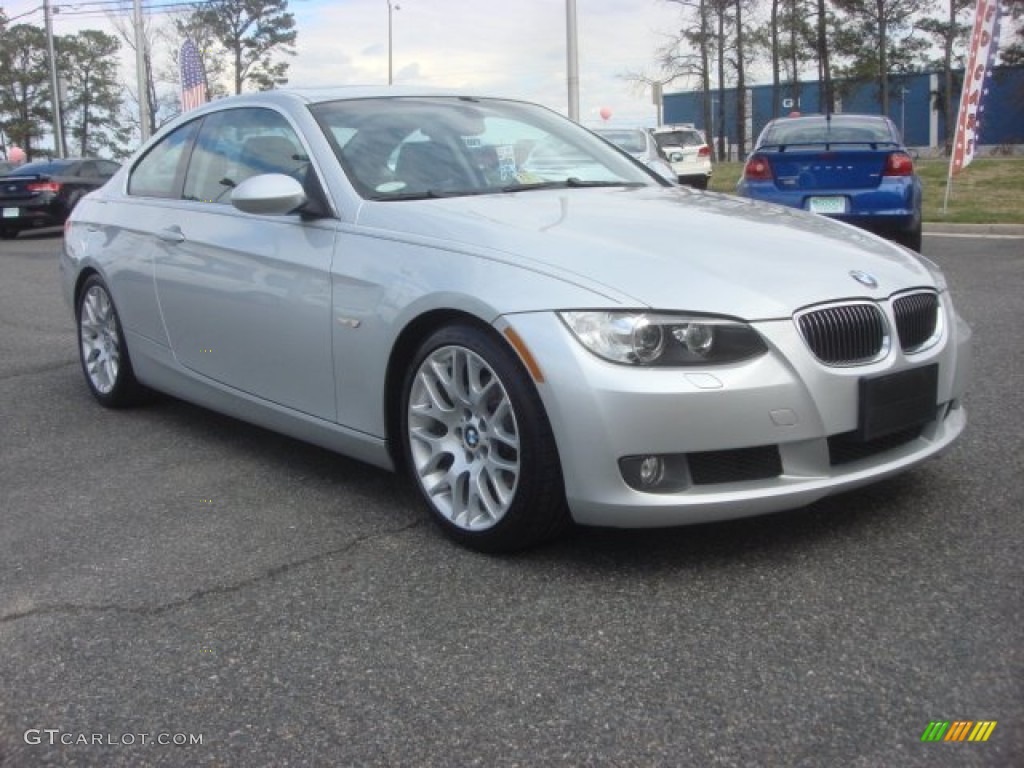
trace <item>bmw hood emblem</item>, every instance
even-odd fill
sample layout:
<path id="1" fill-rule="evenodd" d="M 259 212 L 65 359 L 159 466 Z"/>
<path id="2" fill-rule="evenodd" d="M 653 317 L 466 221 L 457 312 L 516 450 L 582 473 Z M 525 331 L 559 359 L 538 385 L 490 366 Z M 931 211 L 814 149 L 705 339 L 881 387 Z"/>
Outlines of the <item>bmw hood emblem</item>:
<path id="1" fill-rule="evenodd" d="M 878 288 L 878 281 L 874 276 L 866 272 L 859 270 L 851 270 L 849 273 L 851 277 L 863 285 L 870 288 Z"/>

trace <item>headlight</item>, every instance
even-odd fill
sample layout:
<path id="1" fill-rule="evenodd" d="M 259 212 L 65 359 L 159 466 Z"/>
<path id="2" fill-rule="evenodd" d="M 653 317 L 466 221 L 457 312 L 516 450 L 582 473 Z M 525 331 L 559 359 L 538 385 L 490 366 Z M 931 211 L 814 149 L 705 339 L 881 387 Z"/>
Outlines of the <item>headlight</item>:
<path id="1" fill-rule="evenodd" d="M 747 324 L 729 318 L 638 312 L 602 311 L 565 311 L 558 314 L 580 343 L 593 353 L 611 362 L 645 366 L 688 366 L 732 363 L 760 355 L 767 351 L 767 347 L 759 334 Z"/>
<path id="2" fill-rule="evenodd" d="M 940 266 L 930 259 L 917 252 L 909 251 L 912 257 L 916 258 L 929 272 L 936 284 L 936 289 L 939 293 L 943 293 L 947 291 L 947 284 L 945 276 Z"/>

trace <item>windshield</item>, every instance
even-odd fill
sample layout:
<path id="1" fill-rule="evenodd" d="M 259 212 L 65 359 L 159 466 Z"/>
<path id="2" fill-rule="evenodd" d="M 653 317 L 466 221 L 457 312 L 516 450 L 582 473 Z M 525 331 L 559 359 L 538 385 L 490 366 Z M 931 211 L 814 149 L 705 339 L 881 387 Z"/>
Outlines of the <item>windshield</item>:
<path id="1" fill-rule="evenodd" d="M 615 144 L 625 151 L 632 153 L 643 153 L 648 149 L 643 131 L 627 130 L 601 130 L 596 132 L 605 139 Z"/>
<path id="2" fill-rule="evenodd" d="M 759 146 L 782 146 L 799 144 L 846 143 L 894 143 L 896 139 L 893 135 L 886 120 L 875 117 L 854 117 L 833 115 L 829 121 L 824 117 L 797 118 L 783 119 L 769 124 L 759 142 Z"/>
<path id="3" fill-rule="evenodd" d="M 556 186 L 637 186 L 663 183 L 582 127 L 544 108 L 523 102 L 461 97 L 396 97 L 334 101 L 310 107 L 328 138 L 350 180 L 363 197 L 376 200 L 394 200 L 512 192 Z"/>

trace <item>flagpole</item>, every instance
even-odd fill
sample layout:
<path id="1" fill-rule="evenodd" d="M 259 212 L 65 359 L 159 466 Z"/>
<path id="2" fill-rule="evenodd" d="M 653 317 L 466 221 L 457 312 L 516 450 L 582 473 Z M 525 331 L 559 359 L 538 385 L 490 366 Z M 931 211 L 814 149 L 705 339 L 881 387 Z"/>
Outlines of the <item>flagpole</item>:
<path id="1" fill-rule="evenodd" d="M 955 150 L 951 154 L 948 172 L 943 205 L 942 210 L 942 215 L 944 216 L 948 214 L 948 204 L 950 197 L 953 180 L 953 159 Z"/>
<path id="2" fill-rule="evenodd" d="M 954 174 L 971 163 L 978 146 L 986 88 L 985 82 L 990 76 L 998 46 L 1000 9 L 998 0 L 977 0 L 974 22 L 966 67 L 964 74 L 948 173 L 942 213 L 947 214 Z"/>

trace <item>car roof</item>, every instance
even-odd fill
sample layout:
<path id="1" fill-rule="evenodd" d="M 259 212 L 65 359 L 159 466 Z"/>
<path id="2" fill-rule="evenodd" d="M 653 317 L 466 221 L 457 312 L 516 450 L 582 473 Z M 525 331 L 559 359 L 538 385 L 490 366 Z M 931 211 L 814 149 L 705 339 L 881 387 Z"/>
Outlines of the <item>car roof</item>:
<path id="1" fill-rule="evenodd" d="M 218 99 L 205 105 L 201 109 L 225 107 L 237 103 L 256 104 L 263 103 L 280 105 L 313 104 L 333 101 L 372 98 L 392 98 L 426 96 L 437 96 L 483 98 L 501 98 L 491 94 L 482 94 L 455 88 L 444 88 L 417 86 L 381 86 L 353 85 L 349 86 L 317 87 L 303 88 L 299 87 L 241 94 Z"/>
<path id="2" fill-rule="evenodd" d="M 806 114 L 795 116 L 783 116 L 770 120 L 768 125 L 784 123 L 789 124 L 797 124 L 804 123 L 808 124 L 819 123 L 829 120 L 834 124 L 861 122 L 881 122 L 890 123 L 889 119 L 883 115 L 854 113 L 831 113 L 830 115 L 818 114 Z"/>

